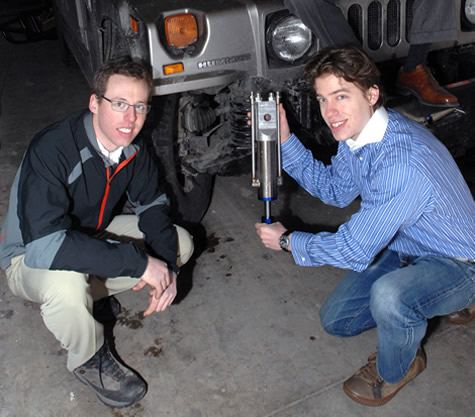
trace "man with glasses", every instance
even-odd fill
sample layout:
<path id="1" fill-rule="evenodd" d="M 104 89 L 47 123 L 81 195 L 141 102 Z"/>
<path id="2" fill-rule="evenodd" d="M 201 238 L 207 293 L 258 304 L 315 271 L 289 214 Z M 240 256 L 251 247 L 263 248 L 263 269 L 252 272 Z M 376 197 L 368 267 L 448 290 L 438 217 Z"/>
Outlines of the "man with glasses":
<path id="1" fill-rule="evenodd" d="M 170 219 L 168 199 L 159 185 L 157 168 L 139 135 L 150 109 L 149 101 L 152 88 L 152 75 L 148 65 L 128 58 L 123 58 L 105 64 L 95 75 L 88 108 L 44 129 L 34 137 L 26 152 L 12 188 L 9 211 L 0 236 L 0 266 L 5 270 L 9 286 L 15 295 L 40 304 L 45 325 L 68 351 L 67 367 L 81 381 L 90 386 L 105 405 L 117 408 L 129 406 L 140 400 L 146 393 L 147 385 L 139 375 L 113 356 L 109 344 L 105 341 L 103 325 L 93 317 L 93 308 L 98 300 L 112 300 L 117 314 L 118 301 L 109 296 L 131 289 L 138 291 L 149 285 L 149 305 L 143 315 L 165 310 L 173 301 L 177 292 L 176 282 L 179 269 L 190 257 L 193 251 L 192 239 L 186 230 L 174 225 Z M 136 215 L 116 214 L 125 196 L 134 207 Z"/>

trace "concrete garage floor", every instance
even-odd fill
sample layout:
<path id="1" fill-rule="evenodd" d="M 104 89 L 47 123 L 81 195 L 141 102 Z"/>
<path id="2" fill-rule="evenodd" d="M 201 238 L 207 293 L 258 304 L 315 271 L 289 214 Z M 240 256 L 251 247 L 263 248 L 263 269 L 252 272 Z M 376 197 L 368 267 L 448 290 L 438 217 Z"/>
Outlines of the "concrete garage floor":
<path id="1" fill-rule="evenodd" d="M 468 417 L 474 415 L 475 358 L 473 354 L 475 322 L 461 326 L 451 325 L 444 317 L 430 321 L 430 334 L 424 345 L 428 359 L 427 369 L 383 408 L 368 408 L 351 401 L 342 390 L 342 382 L 366 362 L 366 357 L 376 349 L 376 329 L 351 339 L 340 339 L 327 335 L 321 327 L 318 317 L 319 308 L 345 272 L 333 267 L 309 268 L 298 267 L 287 254 L 268 251 L 258 241 L 253 225 L 261 217 L 263 206 L 257 199 L 248 176 L 235 178 L 217 178 L 211 206 L 195 236 L 198 249 L 192 272 L 186 277 L 192 284 L 181 300 L 166 311 L 143 319 L 141 315 L 147 304 L 147 294 L 127 292 L 118 296 L 123 308 L 113 331 L 118 353 L 148 381 L 149 391 L 145 398 L 132 408 L 117 410 L 107 408 L 66 369 L 66 353 L 42 323 L 39 306 L 13 296 L 7 287 L 3 270 L 0 274 L 0 417 L 106 417 L 272 417 L 328 417 L 359 416 Z M 88 88 L 78 69 L 65 67 L 60 61 L 57 41 L 20 45 L 7 44 L 2 38 L 0 42 L 0 87 L 4 87 L 0 120 L 0 220 L 2 224 L 7 208 L 9 189 L 27 143 L 38 130 L 87 104 Z M 357 203 L 345 210 L 327 207 L 302 192 L 288 177 L 279 199 L 273 206 L 275 215 L 287 225 L 307 224 L 307 230 L 333 230 L 357 209 Z M 473 190 L 473 159 L 472 155 L 466 164 Z"/>

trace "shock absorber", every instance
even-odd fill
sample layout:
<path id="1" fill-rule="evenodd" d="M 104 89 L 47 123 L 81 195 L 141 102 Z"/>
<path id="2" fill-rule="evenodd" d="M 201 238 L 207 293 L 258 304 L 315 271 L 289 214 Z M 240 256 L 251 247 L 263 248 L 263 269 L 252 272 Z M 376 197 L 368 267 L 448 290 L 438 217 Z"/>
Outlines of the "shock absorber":
<path id="1" fill-rule="evenodd" d="M 280 92 L 269 92 L 266 101 L 260 93 L 251 92 L 250 98 L 251 102 L 251 110 L 252 132 L 251 138 L 252 150 L 252 186 L 258 189 L 258 199 L 264 202 L 264 215 L 261 222 L 269 224 L 273 222 L 271 211 L 271 202 L 277 198 L 277 186 L 282 184 L 281 152 L 280 143 L 280 120 L 279 116 Z"/>

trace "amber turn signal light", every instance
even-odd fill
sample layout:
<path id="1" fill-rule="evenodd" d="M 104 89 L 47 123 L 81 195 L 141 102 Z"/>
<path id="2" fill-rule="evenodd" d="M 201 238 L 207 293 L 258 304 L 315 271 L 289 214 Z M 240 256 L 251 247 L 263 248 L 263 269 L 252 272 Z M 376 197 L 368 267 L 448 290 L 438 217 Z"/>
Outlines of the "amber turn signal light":
<path id="1" fill-rule="evenodd" d="M 170 46 L 177 48 L 185 48 L 189 45 L 197 41 L 198 37 L 198 29 L 196 19 L 194 15 L 188 13 L 184 13 L 167 17 L 165 20 L 165 31 L 167 42 Z"/>
<path id="2" fill-rule="evenodd" d="M 166 75 L 170 75 L 183 72 L 184 70 L 184 68 L 183 63 L 177 63 L 173 64 L 167 65 L 163 67 L 164 73 Z"/>

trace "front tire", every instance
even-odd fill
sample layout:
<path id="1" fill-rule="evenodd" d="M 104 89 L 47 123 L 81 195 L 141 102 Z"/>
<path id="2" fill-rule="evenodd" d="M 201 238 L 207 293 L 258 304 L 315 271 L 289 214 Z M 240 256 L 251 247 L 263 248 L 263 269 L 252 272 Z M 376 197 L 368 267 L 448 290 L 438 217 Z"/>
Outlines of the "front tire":
<path id="1" fill-rule="evenodd" d="M 200 173 L 191 174 L 183 170 L 178 151 L 180 146 L 177 142 L 179 102 L 179 93 L 156 98 L 154 104 L 154 128 L 151 135 L 152 144 L 160 164 L 159 168 L 166 181 L 167 192 L 171 201 L 172 213 L 176 222 L 199 223 L 205 214 L 210 202 L 212 191 L 213 179 L 212 175 Z"/>

